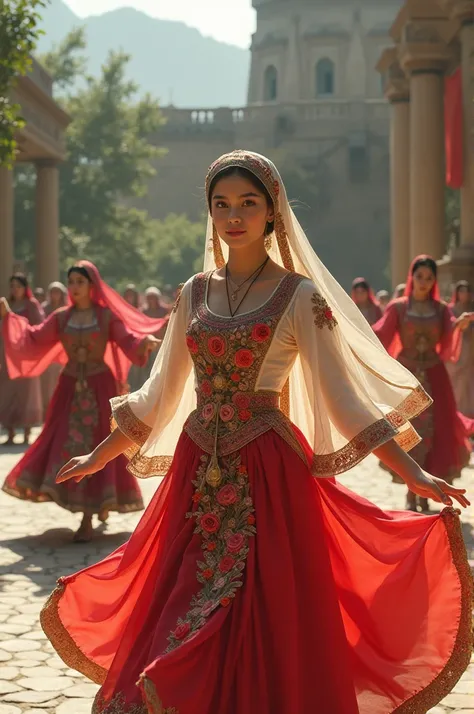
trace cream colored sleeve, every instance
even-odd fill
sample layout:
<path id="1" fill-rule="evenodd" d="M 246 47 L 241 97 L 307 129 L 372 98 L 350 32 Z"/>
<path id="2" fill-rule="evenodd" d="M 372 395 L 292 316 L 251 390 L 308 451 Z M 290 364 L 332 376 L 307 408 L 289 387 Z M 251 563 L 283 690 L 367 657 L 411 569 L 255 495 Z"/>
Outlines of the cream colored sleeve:
<path id="1" fill-rule="evenodd" d="M 383 408 L 371 401 L 363 372 L 351 351 L 330 308 L 311 281 L 305 280 L 301 284 L 294 299 L 292 314 L 292 328 L 299 352 L 307 394 L 313 417 L 313 449 L 316 461 L 320 458 L 320 470 L 328 473 L 319 473 L 316 463 L 316 475 L 330 476 L 350 468 L 374 449 L 394 437 L 397 432 L 385 417 Z"/>
<path id="2" fill-rule="evenodd" d="M 186 343 L 186 332 L 191 316 L 191 279 L 185 284 L 169 321 L 164 340 L 157 355 L 150 377 L 140 390 L 111 400 L 112 416 L 117 427 L 139 447 L 145 444 L 151 432 L 161 433 L 173 418 L 181 399 L 184 387 L 192 367 L 192 361 Z"/>

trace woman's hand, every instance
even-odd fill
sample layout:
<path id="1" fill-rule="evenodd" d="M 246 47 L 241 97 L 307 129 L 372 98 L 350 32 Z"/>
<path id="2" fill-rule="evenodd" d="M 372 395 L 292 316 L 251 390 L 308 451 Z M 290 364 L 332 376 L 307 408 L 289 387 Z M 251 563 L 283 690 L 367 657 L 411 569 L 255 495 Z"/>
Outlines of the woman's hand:
<path id="1" fill-rule="evenodd" d="M 455 324 L 460 330 L 464 331 L 469 327 L 470 323 L 474 321 L 474 312 L 465 312 L 457 319 Z"/>
<path id="2" fill-rule="evenodd" d="M 147 360 L 151 353 L 157 351 L 162 341 L 151 335 L 145 337 L 140 345 L 139 352 L 140 356 L 144 356 Z"/>
<path id="3" fill-rule="evenodd" d="M 404 478 L 407 487 L 414 493 L 423 498 L 429 498 L 436 502 L 443 503 L 448 506 L 453 506 L 453 498 L 464 508 L 470 505 L 469 500 L 465 497 L 466 490 L 457 488 L 449 484 L 445 481 L 439 478 L 432 476 L 420 468 L 417 473 Z"/>
<path id="4" fill-rule="evenodd" d="M 61 468 L 56 477 L 56 483 L 62 483 L 72 479 L 78 483 L 86 477 L 91 476 L 105 466 L 94 452 L 93 453 L 78 457 L 74 457 Z"/>
<path id="5" fill-rule="evenodd" d="M 7 313 L 11 312 L 7 299 L 5 297 L 1 297 L 0 300 L 0 319 L 4 319 L 7 314 Z"/>

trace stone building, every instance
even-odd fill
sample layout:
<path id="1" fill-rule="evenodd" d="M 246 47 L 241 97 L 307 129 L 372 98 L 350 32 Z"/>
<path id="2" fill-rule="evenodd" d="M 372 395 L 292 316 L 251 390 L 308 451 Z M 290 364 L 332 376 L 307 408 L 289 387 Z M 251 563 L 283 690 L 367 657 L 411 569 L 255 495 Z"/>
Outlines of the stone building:
<path id="1" fill-rule="evenodd" d="M 17 161 L 34 163 L 37 170 L 36 197 L 36 240 L 35 285 L 46 288 L 49 283 L 58 279 L 59 265 L 59 176 L 58 164 L 65 159 L 64 132 L 70 122 L 70 118 L 53 99 L 52 79 L 36 60 L 32 60 L 32 69 L 27 76 L 20 77 L 12 97 L 13 101 L 19 104 L 26 125 L 17 137 L 18 148 Z M 8 294 L 8 280 L 18 260 L 21 266 L 21 256 L 14 256 L 14 190 L 13 171 L 5 167 L 0 167 L 0 295 Z"/>
<path id="2" fill-rule="evenodd" d="M 389 107 L 384 98 L 381 78 L 375 67 L 381 52 L 391 44 L 390 27 L 401 5 L 399 0 L 252 0 L 257 13 L 257 29 L 252 39 L 252 55 L 247 106 L 239 108 L 191 109 L 164 108 L 167 124 L 159 131 L 155 141 L 169 151 L 157 164 L 157 175 L 151 180 L 149 194 L 138 204 L 154 217 L 163 218 L 168 212 L 185 213 L 193 219 L 199 218 L 205 209 L 202 190 L 206 169 L 218 155 L 235 148 L 247 148 L 269 155 L 281 169 L 291 198 L 304 202 L 298 213 L 317 251 L 346 287 L 352 276 L 363 274 L 380 286 L 385 279 L 381 274 L 389 264 Z M 212 81 L 212 66 L 203 81 Z"/>
<path id="3" fill-rule="evenodd" d="M 453 283 L 460 279 L 469 279 L 474 283 L 474 0 L 405 0 L 391 28 L 392 47 L 383 52 L 377 67 L 385 78 L 385 93 L 391 104 L 391 248 L 394 279 L 401 279 L 411 258 L 421 253 L 429 253 L 439 261 L 441 289 L 444 295 L 449 294 Z M 444 205 L 445 173 L 444 90 L 446 77 L 454 74 L 459 68 L 461 75 L 459 98 L 461 118 L 459 133 L 462 138 L 462 176 L 460 230 L 460 245 L 449 255 L 445 255 L 446 242 Z"/>

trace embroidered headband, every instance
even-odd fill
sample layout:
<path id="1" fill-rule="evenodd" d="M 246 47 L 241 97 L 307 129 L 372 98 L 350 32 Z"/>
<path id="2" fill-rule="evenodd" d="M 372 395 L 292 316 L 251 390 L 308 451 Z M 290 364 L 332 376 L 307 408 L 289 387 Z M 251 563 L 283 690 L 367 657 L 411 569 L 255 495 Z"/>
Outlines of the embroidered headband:
<path id="1" fill-rule="evenodd" d="M 206 179 L 206 194 L 209 205 L 211 196 L 209 194 L 211 184 L 218 174 L 230 167 L 238 167 L 246 169 L 252 173 L 260 180 L 267 190 L 273 202 L 276 210 L 278 204 L 278 200 L 280 189 L 279 181 L 274 176 L 270 166 L 251 153 L 243 150 L 235 150 L 233 152 L 223 155 L 210 166 Z"/>

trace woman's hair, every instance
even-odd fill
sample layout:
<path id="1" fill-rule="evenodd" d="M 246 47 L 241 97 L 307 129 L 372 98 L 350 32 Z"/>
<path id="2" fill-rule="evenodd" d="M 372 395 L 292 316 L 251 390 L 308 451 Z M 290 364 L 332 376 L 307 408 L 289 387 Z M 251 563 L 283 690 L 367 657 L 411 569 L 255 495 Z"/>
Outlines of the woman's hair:
<path id="1" fill-rule="evenodd" d="M 413 276 L 417 270 L 421 267 L 425 267 L 429 268 L 432 272 L 435 278 L 437 278 L 437 266 L 436 261 L 432 258 L 428 256 L 423 256 L 414 261 L 412 266 L 411 275 Z"/>
<path id="2" fill-rule="evenodd" d="M 207 198 L 210 211 L 211 209 L 211 200 L 217 182 L 222 179 L 234 176 L 239 176 L 249 181 L 255 188 L 257 190 L 265 196 L 268 207 L 274 208 L 274 203 L 268 191 L 260 179 L 249 170 L 245 168 L 236 166 L 230 166 L 219 172 L 213 179 L 209 187 L 209 192 Z M 267 223 L 265 230 L 265 235 L 270 235 L 274 230 L 274 221 Z"/>
<path id="3" fill-rule="evenodd" d="M 91 278 L 88 272 L 84 267 L 80 266 L 73 266 L 68 270 L 67 275 L 68 279 L 72 273 L 77 273 L 81 275 L 87 279 L 91 284 L 92 282 Z"/>
<path id="4" fill-rule="evenodd" d="M 365 279 L 357 279 L 353 281 L 352 285 L 352 289 L 354 290 L 358 288 L 362 288 L 366 290 L 366 291 L 370 291 L 370 287 L 368 283 Z"/>
<path id="5" fill-rule="evenodd" d="M 455 300 L 458 301 L 459 297 L 459 290 L 463 288 L 465 289 L 469 292 L 471 292 L 471 287 L 468 281 L 464 280 L 461 280 L 456 283 L 455 288 L 454 295 L 455 293 Z"/>
<path id="6" fill-rule="evenodd" d="M 14 279 L 18 282 L 26 289 L 28 288 L 29 284 L 28 285 L 28 280 L 25 274 L 21 272 L 15 272 L 15 273 L 11 275 L 9 282 L 11 283 Z"/>

